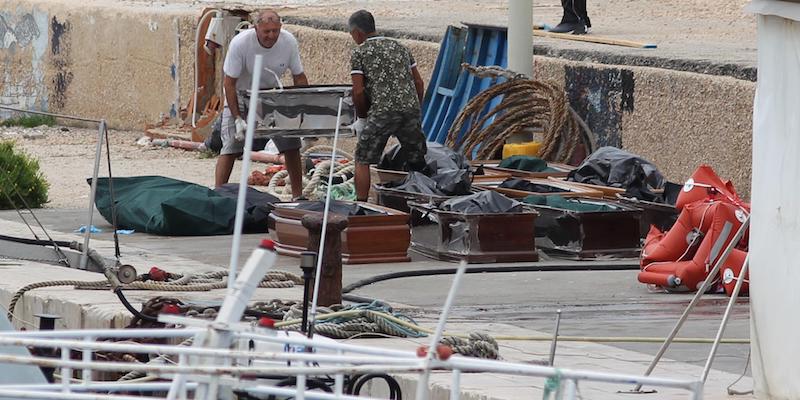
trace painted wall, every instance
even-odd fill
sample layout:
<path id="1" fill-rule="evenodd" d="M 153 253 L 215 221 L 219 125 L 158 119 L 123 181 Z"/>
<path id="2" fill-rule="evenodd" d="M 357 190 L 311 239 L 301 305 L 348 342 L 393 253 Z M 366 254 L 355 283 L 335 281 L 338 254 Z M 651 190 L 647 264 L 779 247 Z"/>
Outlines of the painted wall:
<path id="1" fill-rule="evenodd" d="M 752 140 L 752 112 L 755 83 L 726 77 L 643 67 L 615 66 L 592 64 L 536 56 L 534 73 L 537 79 L 551 80 L 564 86 L 573 107 L 585 120 L 602 144 L 618 146 L 654 162 L 668 178 L 680 184 L 701 164 L 711 165 L 719 175 L 732 181 L 740 194 L 749 198 L 751 169 L 750 156 Z"/>
<path id="2" fill-rule="evenodd" d="M 106 118 L 114 128 L 142 128 L 145 123 L 153 122 L 162 114 L 176 114 L 180 105 L 185 102 L 191 90 L 192 67 L 193 57 L 180 47 L 193 40 L 195 14 L 179 10 L 139 8 L 111 3 L 104 5 L 72 2 L 0 0 L 0 63 L 3 67 L 0 85 L 0 102 L 5 105 L 43 110 L 91 118 Z"/>

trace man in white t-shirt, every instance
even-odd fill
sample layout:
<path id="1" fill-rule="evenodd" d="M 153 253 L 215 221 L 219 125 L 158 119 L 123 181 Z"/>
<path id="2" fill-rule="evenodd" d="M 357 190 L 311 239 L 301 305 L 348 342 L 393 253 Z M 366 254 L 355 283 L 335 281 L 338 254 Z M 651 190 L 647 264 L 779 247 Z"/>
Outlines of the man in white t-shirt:
<path id="1" fill-rule="evenodd" d="M 265 10 L 260 12 L 254 24 L 255 28 L 241 32 L 231 40 L 223 68 L 225 74 L 224 83 L 226 105 L 223 112 L 221 136 L 223 144 L 217 161 L 215 173 L 215 185 L 220 186 L 228 182 L 235 160 L 243 153 L 247 114 L 245 109 L 247 105 L 238 93 L 251 89 L 254 60 L 257 54 L 262 55 L 264 69 L 261 73 L 260 89 L 278 87 L 278 78 L 288 70 L 292 73 L 294 86 L 307 86 L 308 82 L 300 58 L 297 40 L 290 32 L 283 30 L 280 17 L 274 10 Z M 293 198 L 301 197 L 302 192 L 302 174 L 300 154 L 301 142 L 296 138 L 273 137 L 272 139 L 279 151 L 284 157 L 284 163 L 288 171 L 291 182 Z"/>

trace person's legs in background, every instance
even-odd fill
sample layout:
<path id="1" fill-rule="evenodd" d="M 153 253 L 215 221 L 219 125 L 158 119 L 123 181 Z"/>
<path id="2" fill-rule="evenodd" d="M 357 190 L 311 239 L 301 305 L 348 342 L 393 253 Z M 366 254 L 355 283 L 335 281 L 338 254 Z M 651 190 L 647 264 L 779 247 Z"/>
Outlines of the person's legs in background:
<path id="1" fill-rule="evenodd" d="M 585 34 L 591 26 L 586 7 L 586 0 L 562 0 L 563 15 L 560 23 L 555 27 L 550 30 L 550 32 L 557 33 Z"/>
<path id="2" fill-rule="evenodd" d="M 291 186 L 292 195 L 295 200 L 302 197 L 303 188 L 302 184 L 303 172 L 300 151 L 302 144 L 300 138 L 288 138 L 275 136 L 272 140 L 278 150 L 284 157 L 284 164 L 288 172 Z"/>
<path id="3" fill-rule="evenodd" d="M 228 183 L 235 161 L 243 152 L 244 142 L 235 140 L 236 129 L 234 120 L 231 116 L 226 106 L 223 112 L 220 136 L 222 141 L 222 146 L 219 157 L 217 159 L 215 170 L 215 187 L 219 187 Z"/>
<path id="4" fill-rule="evenodd" d="M 355 154 L 355 159 L 356 165 L 354 175 L 356 194 L 357 201 L 368 201 L 370 186 L 370 164 L 376 164 L 379 162 L 391 132 L 395 132 L 401 121 L 400 115 L 389 115 L 380 114 L 369 116 L 366 125 L 358 138 Z"/>

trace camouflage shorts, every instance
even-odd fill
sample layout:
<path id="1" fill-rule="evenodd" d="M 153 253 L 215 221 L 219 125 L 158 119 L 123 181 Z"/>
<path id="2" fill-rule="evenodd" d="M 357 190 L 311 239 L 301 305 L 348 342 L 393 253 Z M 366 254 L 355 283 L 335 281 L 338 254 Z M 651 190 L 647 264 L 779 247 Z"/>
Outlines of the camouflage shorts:
<path id="1" fill-rule="evenodd" d="M 370 114 L 365 127 L 358 139 L 355 155 L 356 162 L 367 164 L 377 164 L 380 160 L 388 140 L 391 136 L 395 136 L 408 155 L 408 165 L 424 165 L 424 157 L 427 151 L 425 134 L 422 132 L 419 111 L 408 111 L 395 113 L 378 113 Z"/>

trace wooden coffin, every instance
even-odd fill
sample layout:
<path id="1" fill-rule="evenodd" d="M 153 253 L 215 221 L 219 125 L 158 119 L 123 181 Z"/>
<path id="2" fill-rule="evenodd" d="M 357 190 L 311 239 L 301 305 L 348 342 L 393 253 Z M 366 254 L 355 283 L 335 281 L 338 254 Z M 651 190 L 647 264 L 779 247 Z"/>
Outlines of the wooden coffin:
<path id="1" fill-rule="evenodd" d="M 378 204 L 382 206 L 407 213 L 411 211 L 409 205 L 410 202 L 422 204 L 437 205 L 456 196 L 445 196 L 425 194 L 406 191 L 393 188 L 389 188 L 379 184 L 373 186 L 376 196 Z M 411 226 L 414 226 L 414 219 L 411 215 Z"/>
<path id="2" fill-rule="evenodd" d="M 375 184 L 376 183 L 382 185 L 393 182 L 403 181 L 409 173 L 404 171 L 400 171 L 381 169 L 371 166 L 371 176 Z M 509 173 L 500 171 L 491 171 L 485 170 L 483 175 L 475 175 L 473 172 L 472 179 L 473 182 L 482 182 L 488 180 L 493 181 L 499 179 L 503 180 L 513 176 Z"/>
<path id="3" fill-rule="evenodd" d="M 341 233 L 343 264 L 398 262 L 410 261 L 408 254 L 410 239 L 409 214 L 377 205 L 360 202 L 360 206 L 380 212 L 380 214 L 348 216 L 348 227 Z M 276 248 L 279 254 L 299 257 L 300 252 L 306 251 L 308 242 L 308 232 L 301 222 L 303 215 L 320 212 L 296 209 L 298 202 L 291 203 L 275 203 L 269 217 L 269 230 L 271 239 L 276 242 Z"/>
<path id="4" fill-rule="evenodd" d="M 609 256 L 622 257 L 638 257 L 641 248 L 640 223 L 642 210 L 613 200 L 592 198 L 578 198 L 583 202 L 609 205 L 615 209 L 611 211 L 591 211 L 585 212 L 560 209 L 547 206 L 526 204 L 540 214 L 536 221 L 536 243 L 537 247 L 550 254 L 581 259 Z"/>
<path id="5" fill-rule="evenodd" d="M 603 192 L 574 185 L 570 185 L 566 182 L 555 181 L 547 179 L 533 178 L 517 178 L 525 180 L 538 185 L 546 186 L 549 190 L 541 192 L 533 192 L 516 189 L 499 187 L 505 179 L 495 180 L 487 180 L 473 185 L 477 189 L 493 190 L 512 198 L 520 199 L 531 195 L 558 195 L 566 198 L 575 197 L 603 197 Z"/>
<path id="6" fill-rule="evenodd" d="M 412 229 L 411 249 L 424 255 L 441 260 L 455 261 L 464 260 L 470 263 L 482 263 L 539 261 L 534 238 L 535 220 L 538 214 L 530 209 L 522 212 L 499 214 L 465 214 L 440 210 L 431 206 L 414 203 L 410 203 L 412 219 L 419 221 Z"/>
<path id="7" fill-rule="evenodd" d="M 642 210 L 642 215 L 640 221 L 640 238 L 645 239 L 652 225 L 664 232 L 671 229 L 680 214 L 674 205 L 644 201 L 633 198 L 618 196 L 618 200 L 623 204 L 638 208 Z"/>
<path id="8" fill-rule="evenodd" d="M 535 172 L 499 167 L 501 160 L 473 160 L 469 162 L 476 167 L 482 167 L 487 174 L 498 173 L 504 173 L 515 177 L 530 178 L 566 177 L 575 167 L 566 164 L 554 163 L 548 162 L 547 166 L 558 171 L 540 172 Z"/>

